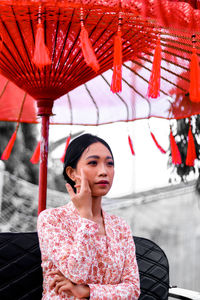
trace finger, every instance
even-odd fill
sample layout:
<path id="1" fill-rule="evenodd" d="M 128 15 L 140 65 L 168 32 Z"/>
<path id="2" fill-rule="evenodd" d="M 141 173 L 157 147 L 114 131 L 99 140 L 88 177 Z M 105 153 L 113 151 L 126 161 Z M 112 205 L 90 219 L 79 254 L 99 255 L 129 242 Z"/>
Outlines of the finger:
<path id="1" fill-rule="evenodd" d="M 57 269 L 55 270 L 54 270 L 47 272 L 46 276 L 47 274 L 47 276 L 52 275 L 64 275 Z"/>
<path id="2" fill-rule="evenodd" d="M 58 294 L 62 294 L 60 293 L 64 292 L 71 296 L 73 295 L 73 288 L 74 286 L 70 280 L 68 280 L 67 284 L 65 284 L 60 287 L 59 286 L 58 293 Z"/>
<path id="3" fill-rule="evenodd" d="M 81 189 L 89 189 L 89 183 L 86 177 L 85 173 L 83 169 L 81 169 Z"/>
<path id="4" fill-rule="evenodd" d="M 63 286 L 59 288 L 58 293 L 60 296 L 63 291 L 67 296 L 74 296 L 71 290 L 70 289 L 66 289 L 66 288 L 67 287 Z"/>
<path id="5" fill-rule="evenodd" d="M 64 280 L 64 277 L 62 276 L 57 276 L 51 281 L 50 286 L 50 288 L 54 288 L 56 286 L 58 282 L 60 282 Z"/>
<path id="6" fill-rule="evenodd" d="M 74 191 L 70 184 L 66 183 L 66 185 L 65 185 L 68 192 L 71 198 L 73 198 L 75 195 Z"/>
<path id="7" fill-rule="evenodd" d="M 59 290 L 62 286 L 66 292 L 67 291 L 70 289 L 71 283 L 66 279 L 56 284 L 55 291 L 56 294 L 60 293 L 59 292 Z"/>
<path id="8" fill-rule="evenodd" d="M 55 287 L 55 293 L 58 294 L 58 292 L 59 288 L 66 285 L 66 282 L 64 281 L 60 281 L 62 282 L 57 283 Z M 67 287 L 66 286 L 66 288 L 67 288 Z"/>

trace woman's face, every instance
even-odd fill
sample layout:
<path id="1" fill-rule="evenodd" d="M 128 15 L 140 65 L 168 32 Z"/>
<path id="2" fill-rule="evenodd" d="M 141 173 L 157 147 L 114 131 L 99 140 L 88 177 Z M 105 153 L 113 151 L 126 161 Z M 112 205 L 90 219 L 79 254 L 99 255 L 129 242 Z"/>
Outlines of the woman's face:
<path id="1" fill-rule="evenodd" d="M 76 175 L 80 176 L 82 169 L 88 182 L 93 196 L 103 196 L 107 194 L 110 189 L 112 185 L 114 174 L 114 162 L 111 154 L 107 147 L 100 143 L 101 142 L 97 142 L 92 144 L 87 148 L 85 150 L 79 160 L 76 167 L 75 172 Z"/>

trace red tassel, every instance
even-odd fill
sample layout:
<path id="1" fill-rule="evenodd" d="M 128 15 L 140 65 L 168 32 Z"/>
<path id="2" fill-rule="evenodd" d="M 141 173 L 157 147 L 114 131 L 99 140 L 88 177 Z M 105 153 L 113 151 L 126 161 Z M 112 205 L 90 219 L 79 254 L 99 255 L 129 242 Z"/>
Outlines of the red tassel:
<path id="1" fill-rule="evenodd" d="M 93 50 L 91 42 L 89 38 L 88 33 L 83 23 L 81 23 L 81 30 L 80 34 L 81 46 L 84 58 L 87 65 L 89 66 L 96 72 L 98 71 L 100 67 L 95 54 L 94 50 Z"/>
<path id="2" fill-rule="evenodd" d="M 6 147 L 1 157 L 2 160 L 8 160 L 8 158 L 9 158 L 15 142 L 17 133 L 17 128 L 14 133 L 13 133 L 11 138 L 10 138 L 9 142 Z"/>
<path id="3" fill-rule="evenodd" d="M 147 96 L 150 98 L 158 98 L 156 97 L 160 96 L 160 76 L 161 58 L 161 49 L 160 38 L 158 38 L 157 43 L 155 50 L 152 67 L 151 74 L 149 82 Z"/>
<path id="4" fill-rule="evenodd" d="M 180 153 L 174 137 L 170 129 L 170 143 L 171 147 L 172 163 L 176 165 L 178 164 L 181 164 L 182 162 Z"/>
<path id="5" fill-rule="evenodd" d="M 49 51 L 45 44 L 44 39 L 44 29 L 42 23 L 39 22 L 37 25 L 37 29 L 35 41 L 35 46 L 33 59 L 33 63 L 40 68 L 42 68 L 46 65 L 52 64 L 51 63 L 51 61 L 49 57 Z"/>
<path id="6" fill-rule="evenodd" d="M 121 31 L 118 30 L 117 33 L 116 37 L 115 35 L 114 46 L 114 54 L 113 71 L 111 87 L 111 91 L 114 93 L 121 92 L 122 90 L 122 44 Z"/>
<path id="7" fill-rule="evenodd" d="M 134 149 L 133 148 L 133 144 L 130 136 L 128 134 L 128 140 L 131 151 L 132 155 L 135 155 Z"/>
<path id="8" fill-rule="evenodd" d="M 62 163 L 64 163 L 65 155 L 67 149 L 71 139 L 71 136 L 69 136 L 66 141 L 65 150 L 63 155 L 60 160 L 61 160 Z"/>
<path id="9" fill-rule="evenodd" d="M 190 79 L 189 94 L 191 101 L 196 102 L 200 102 L 200 74 L 199 61 L 196 48 L 192 48 L 192 53 L 190 65 Z"/>
<path id="10" fill-rule="evenodd" d="M 189 126 L 188 137 L 188 146 L 187 150 L 186 165 L 189 166 L 194 166 L 194 162 L 197 157 L 196 154 L 196 152 L 194 138 L 192 133 L 191 126 Z"/>
<path id="11" fill-rule="evenodd" d="M 165 154 L 166 152 L 159 144 L 156 139 L 153 133 L 150 131 L 151 137 L 152 135 L 153 140 L 158 148 L 161 152 L 161 153 Z"/>
<path id="12" fill-rule="evenodd" d="M 39 141 L 31 158 L 30 161 L 32 164 L 36 164 L 39 163 L 40 157 L 40 150 L 41 142 Z"/>

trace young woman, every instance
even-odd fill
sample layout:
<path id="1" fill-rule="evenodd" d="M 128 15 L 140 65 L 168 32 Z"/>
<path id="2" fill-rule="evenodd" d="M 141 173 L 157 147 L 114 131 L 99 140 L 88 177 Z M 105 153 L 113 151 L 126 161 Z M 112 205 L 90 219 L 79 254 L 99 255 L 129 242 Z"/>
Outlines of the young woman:
<path id="1" fill-rule="evenodd" d="M 43 283 L 43 299 L 70 299 L 115 300 L 138 299 L 140 293 L 138 268 L 135 253 L 135 247 L 130 228 L 122 219 L 116 216 L 107 214 L 101 207 L 102 196 L 106 196 L 112 185 L 114 174 L 114 162 L 113 155 L 109 146 L 105 141 L 98 137 L 89 134 L 85 134 L 73 140 L 66 151 L 63 175 L 67 182 L 66 187 L 71 199 L 71 200 L 66 206 L 45 210 L 39 215 L 38 222 L 38 231 L 41 253 L 42 253 Z"/>

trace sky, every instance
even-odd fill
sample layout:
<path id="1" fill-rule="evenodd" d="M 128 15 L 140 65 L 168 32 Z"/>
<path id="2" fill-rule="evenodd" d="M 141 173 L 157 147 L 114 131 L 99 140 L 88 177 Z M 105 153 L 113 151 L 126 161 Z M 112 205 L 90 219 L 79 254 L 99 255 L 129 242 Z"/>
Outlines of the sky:
<path id="1" fill-rule="evenodd" d="M 83 130 L 99 136 L 106 140 L 112 149 L 115 161 L 115 175 L 113 185 L 107 197 L 119 197 L 167 185 L 169 184 L 169 170 L 167 167 L 168 157 L 168 153 L 162 154 L 155 144 L 150 134 L 150 127 L 159 144 L 167 151 L 169 147 L 169 121 L 164 119 L 152 118 L 149 120 L 139 120 L 127 123 L 123 122 L 106 125 L 92 126 L 82 126 L 52 125 L 50 129 L 50 142 L 69 135 L 70 131 L 73 133 Z M 57 148 L 52 155 L 55 158 L 59 158 L 63 155 L 65 144 Z M 134 157 L 132 154 L 128 142 L 128 135 L 130 135 L 133 143 L 133 146 L 135 153 Z"/>

